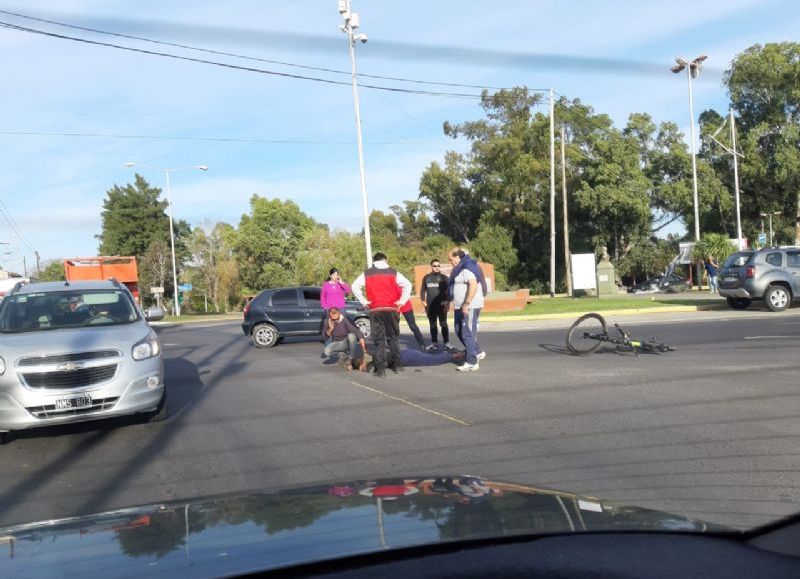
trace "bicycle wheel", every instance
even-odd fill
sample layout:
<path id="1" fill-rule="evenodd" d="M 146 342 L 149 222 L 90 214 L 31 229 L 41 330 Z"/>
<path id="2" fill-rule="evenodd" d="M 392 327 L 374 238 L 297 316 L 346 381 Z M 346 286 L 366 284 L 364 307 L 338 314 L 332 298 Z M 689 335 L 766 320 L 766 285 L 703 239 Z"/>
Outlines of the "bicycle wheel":
<path id="1" fill-rule="evenodd" d="M 578 318 L 570 327 L 567 335 L 566 344 L 569 351 L 575 355 L 587 355 L 596 351 L 602 344 L 603 339 L 607 337 L 606 324 L 605 320 L 600 314 L 594 313 L 588 313 Z"/>

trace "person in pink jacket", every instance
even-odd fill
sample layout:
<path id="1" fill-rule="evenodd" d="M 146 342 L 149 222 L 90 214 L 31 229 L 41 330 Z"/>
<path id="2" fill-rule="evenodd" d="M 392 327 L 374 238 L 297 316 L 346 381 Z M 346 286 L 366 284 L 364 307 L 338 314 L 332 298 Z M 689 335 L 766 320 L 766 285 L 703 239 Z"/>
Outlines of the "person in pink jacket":
<path id="1" fill-rule="evenodd" d="M 320 301 L 323 309 L 327 310 L 333 307 L 341 309 L 345 308 L 345 296 L 351 292 L 350 286 L 341 280 L 338 270 L 336 268 L 332 268 L 329 273 L 329 279 L 322 285 Z"/>

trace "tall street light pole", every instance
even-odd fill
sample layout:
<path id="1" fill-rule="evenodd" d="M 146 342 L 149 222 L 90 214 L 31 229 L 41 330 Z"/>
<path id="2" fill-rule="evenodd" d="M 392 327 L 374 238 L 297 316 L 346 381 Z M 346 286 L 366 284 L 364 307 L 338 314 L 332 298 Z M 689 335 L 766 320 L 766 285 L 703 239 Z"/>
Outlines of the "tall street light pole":
<path id="1" fill-rule="evenodd" d="M 694 227 L 695 241 L 700 242 L 699 212 L 698 191 L 696 161 L 695 126 L 693 107 L 692 78 L 697 78 L 703 62 L 707 59 L 707 55 L 701 55 L 690 62 L 681 56 L 675 59 L 677 64 L 670 69 L 675 75 L 686 69 L 687 74 L 690 120 L 690 128 L 692 171 L 693 196 L 694 212 Z M 700 287 L 702 278 L 701 267 L 699 263 L 696 265 L 698 287 Z"/>
<path id="2" fill-rule="evenodd" d="M 550 296 L 554 298 L 556 289 L 556 269 L 555 265 L 556 243 L 555 202 L 556 202 L 555 183 L 555 136 L 554 113 L 554 92 L 552 88 L 549 91 L 549 114 L 550 118 L 549 123 L 550 157 Z"/>
<path id="3" fill-rule="evenodd" d="M 367 35 L 362 33 L 355 34 L 354 31 L 358 29 L 360 25 L 359 15 L 351 12 L 351 5 L 350 0 L 338 0 L 338 9 L 344 20 L 344 24 L 340 26 L 340 30 L 347 35 L 352 69 L 352 86 L 354 106 L 360 177 L 360 183 L 364 229 L 366 261 L 369 268 L 372 264 L 372 251 L 369 218 L 368 202 L 364 163 L 362 133 L 360 115 L 360 111 L 355 50 L 355 43 L 359 41 L 365 44 L 368 39 Z"/>
<path id="4" fill-rule="evenodd" d="M 130 162 L 126 162 L 125 166 L 129 168 L 136 166 L 144 167 L 165 172 L 165 193 L 168 204 L 168 212 L 170 232 L 170 239 L 174 294 L 173 313 L 176 317 L 180 315 L 180 305 L 178 297 L 177 270 L 176 263 L 173 217 L 170 190 L 170 173 L 178 171 L 198 169 L 197 170 L 208 171 L 207 165 L 199 165 L 175 168 L 164 168 L 145 164 Z"/>

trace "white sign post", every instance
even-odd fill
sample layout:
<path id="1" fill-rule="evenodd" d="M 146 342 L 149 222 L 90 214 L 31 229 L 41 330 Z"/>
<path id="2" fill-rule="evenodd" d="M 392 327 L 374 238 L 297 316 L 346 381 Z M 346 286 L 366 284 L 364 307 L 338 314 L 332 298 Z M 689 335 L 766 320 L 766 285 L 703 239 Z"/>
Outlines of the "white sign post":
<path id="1" fill-rule="evenodd" d="M 573 283 L 573 290 L 595 290 L 599 296 L 597 284 L 596 261 L 595 253 L 588 253 L 586 254 L 571 254 L 571 264 Z"/>

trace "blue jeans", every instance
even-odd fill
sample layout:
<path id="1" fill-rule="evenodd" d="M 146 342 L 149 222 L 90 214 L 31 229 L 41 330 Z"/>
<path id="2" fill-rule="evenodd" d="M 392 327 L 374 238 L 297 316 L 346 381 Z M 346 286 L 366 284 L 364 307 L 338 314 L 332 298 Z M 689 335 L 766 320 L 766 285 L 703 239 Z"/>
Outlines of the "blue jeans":
<path id="1" fill-rule="evenodd" d="M 709 276 L 709 289 L 711 293 L 719 292 L 718 291 L 718 276 L 716 275 L 712 275 L 714 276 Z"/>
<path id="2" fill-rule="evenodd" d="M 457 308 L 454 312 L 454 323 L 456 334 L 466 349 L 465 356 L 466 362 L 470 364 L 477 364 L 477 356 L 481 351 L 477 341 L 478 322 L 481 308 L 474 308 L 470 309 L 468 314 L 464 315 L 461 309 Z"/>
<path id="3" fill-rule="evenodd" d="M 340 340 L 334 340 L 330 339 L 325 343 L 324 352 L 325 357 L 330 358 L 334 353 L 347 352 L 349 358 L 353 359 L 357 357 L 357 352 L 356 348 L 358 343 L 357 336 L 353 333 L 349 333 L 346 339 Z"/>

